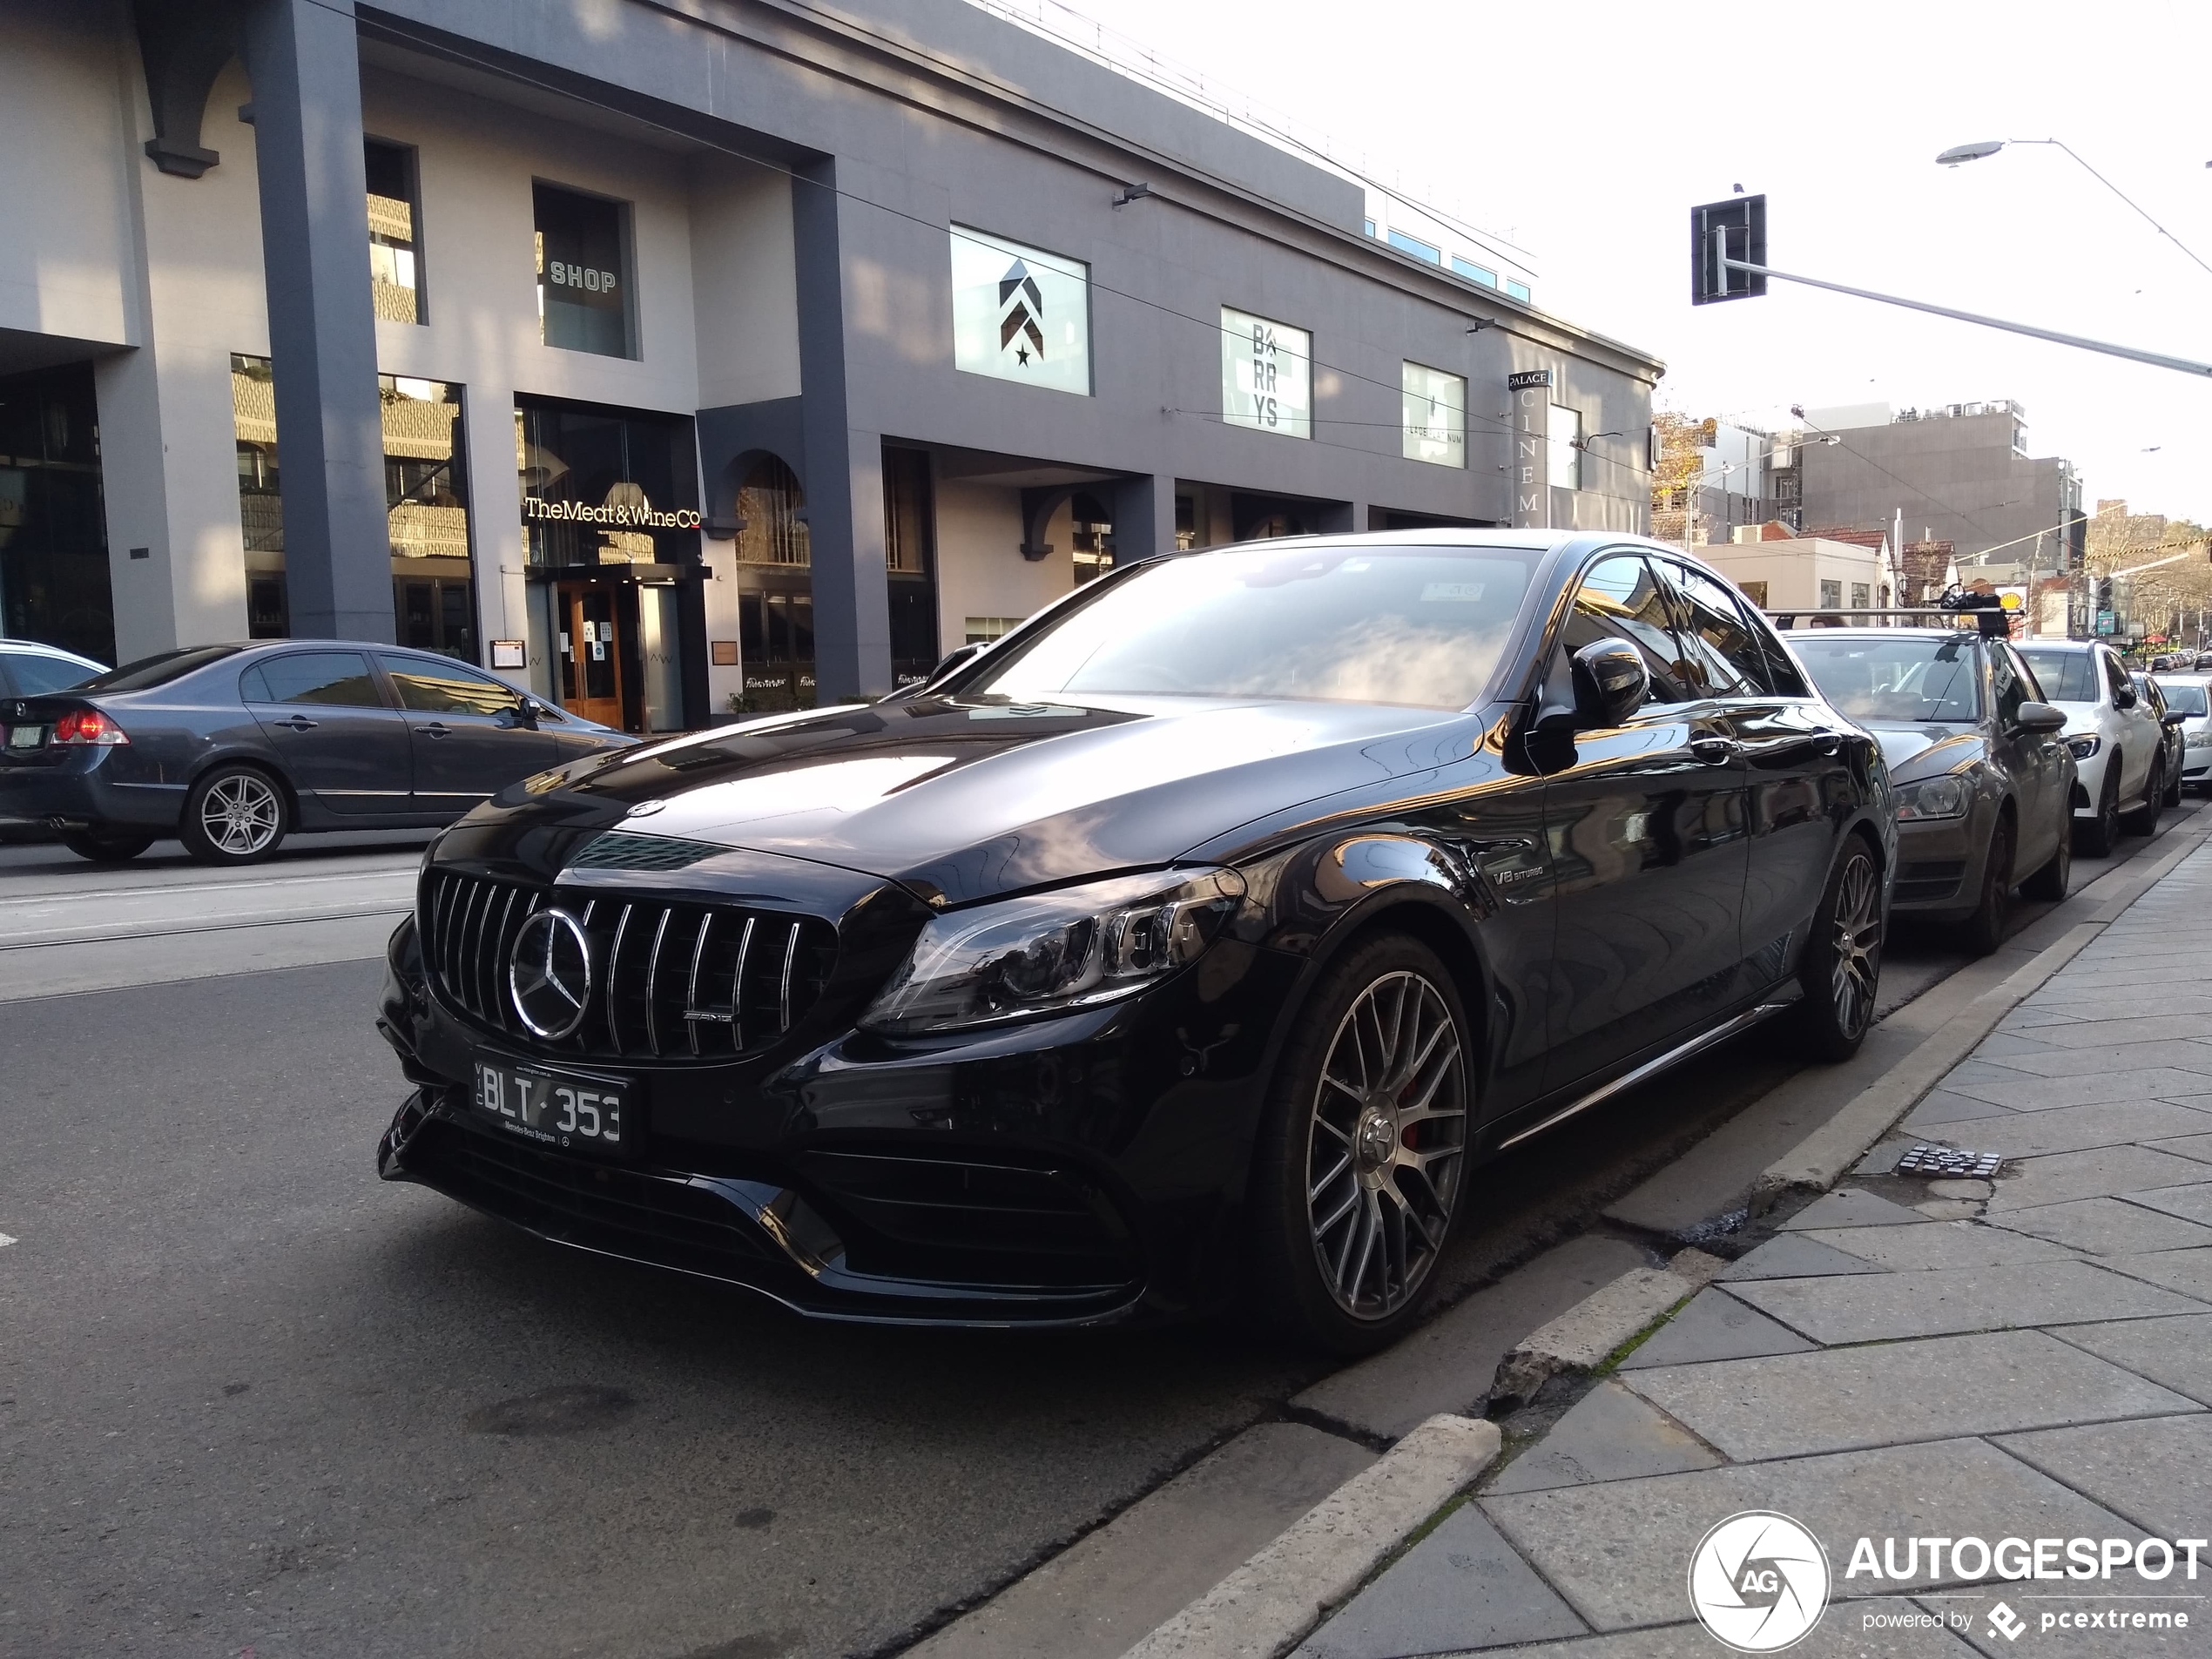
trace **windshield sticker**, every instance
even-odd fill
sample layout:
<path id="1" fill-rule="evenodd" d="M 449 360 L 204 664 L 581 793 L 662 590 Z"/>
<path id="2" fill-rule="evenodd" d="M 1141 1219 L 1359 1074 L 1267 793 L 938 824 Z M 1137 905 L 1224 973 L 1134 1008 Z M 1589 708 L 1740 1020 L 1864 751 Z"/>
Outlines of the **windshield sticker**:
<path id="1" fill-rule="evenodd" d="M 1425 584 L 1420 594 L 1421 602 L 1480 602 L 1483 597 L 1485 584 L 1481 583 L 1453 582 L 1436 582 Z"/>

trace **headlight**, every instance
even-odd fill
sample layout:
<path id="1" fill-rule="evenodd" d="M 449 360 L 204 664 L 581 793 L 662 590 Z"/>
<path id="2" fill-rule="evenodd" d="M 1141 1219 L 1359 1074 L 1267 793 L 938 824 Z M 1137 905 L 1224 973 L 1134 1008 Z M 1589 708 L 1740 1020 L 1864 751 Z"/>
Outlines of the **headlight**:
<path id="1" fill-rule="evenodd" d="M 2187 732 L 2185 739 L 2185 746 L 2191 749 L 2212 747 L 2212 729 L 2204 729 Z"/>
<path id="2" fill-rule="evenodd" d="M 2101 738 L 2095 734 L 2083 734 L 2067 738 L 2066 742 L 2077 759 L 2087 759 L 2097 754 L 2101 745 Z"/>
<path id="3" fill-rule="evenodd" d="M 1966 811 L 1969 794 L 1964 783 L 1959 777 L 1948 775 L 1898 787 L 1896 817 L 1899 821 L 1947 819 L 1962 815 Z"/>
<path id="4" fill-rule="evenodd" d="M 1234 870 L 1215 869 L 1122 877 L 1002 901 L 932 919 L 894 976 L 859 1022 L 866 1028 L 894 1035 L 966 1028 L 1088 1007 L 1126 997 L 1192 961 L 1216 938 L 1244 895 L 1245 883 Z"/>

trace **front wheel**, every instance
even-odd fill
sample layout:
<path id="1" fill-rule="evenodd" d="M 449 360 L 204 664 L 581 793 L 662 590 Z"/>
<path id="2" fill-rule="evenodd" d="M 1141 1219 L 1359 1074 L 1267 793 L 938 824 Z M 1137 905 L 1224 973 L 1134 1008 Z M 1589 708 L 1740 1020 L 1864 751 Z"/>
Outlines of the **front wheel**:
<path id="1" fill-rule="evenodd" d="M 1979 902 L 1964 927 L 1967 947 L 1976 956 L 1993 954 L 2004 942 L 2011 918 L 2013 877 L 2013 833 L 2011 821 L 2000 816 L 1986 851 Z"/>
<path id="2" fill-rule="evenodd" d="M 1433 951 L 1411 936 L 1385 935 L 1360 946 L 1327 972 L 1278 1068 L 1256 1154 L 1252 1264 L 1257 1297 L 1276 1325 L 1299 1340 L 1341 1354 L 1367 1353 L 1389 1345 L 1413 1324 L 1434 1286 L 1435 1269 L 1454 1220 L 1464 1179 L 1472 1095 L 1467 1021 L 1453 980 Z"/>
<path id="3" fill-rule="evenodd" d="M 2077 851 L 2090 858 L 2108 858 L 2115 847 L 2120 832 L 2120 815 L 2118 801 L 2120 755 L 2115 752 L 2107 761 L 2094 818 L 2087 820 L 2074 820 Z"/>
<path id="4" fill-rule="evenodd" d="M 2063 813 L 2055 849 L 2049 860 L 2024 881 L 2021 891 L 2027 897 L 2039 901 L 2060 902 L 2067 896 L 2071 876 L 2072 838 L 2072 817 L 2070 809 Z"/>
<path id="5" fill-rule="evenodd" d="M 1873 855 L 1864 840 L 1853 834 L 1831 873 L 1813 920 L 1800 971 L 1803 991 L 1799 1036 L 1816 1057 L 1831 1062 L 1846 1060 L 1857 1052 L 1874 1016 L 1884 929 L 1881 882 Z"/>
<path id="6" fill-rule="evenodd" d="M 152 845 L 156 836 L 132 833 L 88 829 L 80 831 L 64 831 L 58 837 L 64 846 L 80 857 L 97 863 L 125 862 L 140 855 Z"/>
<path id="7" fill-rule="evenodd" d="M 220 766 L 205 775 L 189 790 L 179 831 L 188 853 L 198 861 L 216 865 L 244 865 L 264 860 L 275 851 L 288 829 L 288 810 L 284 792 L 268 775 L 252 766 Z"/>

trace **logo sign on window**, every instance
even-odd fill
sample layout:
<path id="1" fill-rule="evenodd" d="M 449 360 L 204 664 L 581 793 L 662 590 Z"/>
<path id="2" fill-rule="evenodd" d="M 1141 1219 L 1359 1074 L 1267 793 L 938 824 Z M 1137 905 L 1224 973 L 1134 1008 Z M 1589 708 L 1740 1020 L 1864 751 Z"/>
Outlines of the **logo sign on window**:
<path id="1" fill-rule="evenodd" d="M 957 225 L 950 232 L 955 367 L 963 371 L 1030 383 L 1082 396 L 1091 394 L 1088 265 Z"/>
<path id="2" fill-rule="evenodd" d="M 1223 409 L 1225 422 L 1307 439 L 1312 434 L 1312 337 L 1309 332 L 1225 307 L 1221 313 Z"/>
<path id="3" fill-rule="evenodd" d="M 1458 469 L 1466 465 L 1466 379 L 1406 361 L 1401 373 L 1402 457 Z"/>
<path id="4" fill-rule="evenodd" d="M 612 295 L 617 292 L 617 278 L 614 272 L 554 260 L 547 263 L 545 273 L 547 282 L 553 287 L 583 290 L 590 293 Z"/>

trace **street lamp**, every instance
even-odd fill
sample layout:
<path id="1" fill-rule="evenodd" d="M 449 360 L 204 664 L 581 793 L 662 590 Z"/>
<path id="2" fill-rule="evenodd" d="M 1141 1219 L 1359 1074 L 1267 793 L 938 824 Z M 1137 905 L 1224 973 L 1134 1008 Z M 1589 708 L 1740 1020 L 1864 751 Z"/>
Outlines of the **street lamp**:
<path id="1" fill-rule="evenodd" d="M 1940 165 L 1952 167 L 1993 156 L 2010 145 L 2040 145 L 2060 148 L 2203 270 L 2212 275 L 2212 266 L 2175 237 L 2146 211 L 2062 141 L 2052 138 L 2014 140 L 1983 140 L 1958 145 L 1943 151 L 1935 159 Z"/>

